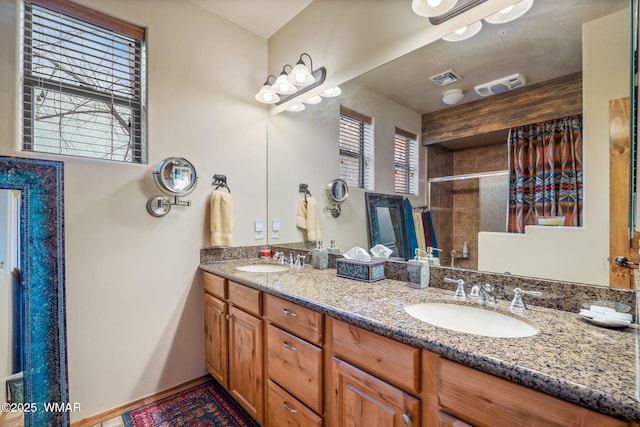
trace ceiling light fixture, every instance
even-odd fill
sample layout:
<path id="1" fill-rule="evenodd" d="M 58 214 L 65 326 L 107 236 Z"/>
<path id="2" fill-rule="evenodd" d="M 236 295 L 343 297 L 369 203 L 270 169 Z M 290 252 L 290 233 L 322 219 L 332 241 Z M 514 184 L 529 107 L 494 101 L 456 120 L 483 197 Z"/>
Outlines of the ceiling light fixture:
<path id="1" fill-rule="evenodd" d="M 457 104 L 464 98 L 464 94 L 462 90 L 460 89 L 452 89 L 444 92 L 442 99 L 443 102 L 448 105 L 453 105 Z"/>
<path id="2" fill-rule="evenodd" d="M 302 111 L 306 108 L 304 104 L 302 103 L 297 103 L 286 109 L 289 111 L 296 112 Z"/>
<path id="3" fill-rule="evenodd" d="M 465 40 L 470 38 L 477 34 L 481 30 L 482 26 L 482 21 L 477 21 L 472 24 L 461 28 L 453 32 L 446 36 L 442 37 L 443 40 L 451 42 L 455 42 Z"/>
<path id="4" fill-rule="evenodd" d="M 255 97 L 256 100 L 263 103 L 280 105 L 322 84 L 326 77 L 326 70 L 323 66 L 315 70 L 313 68 L 312 59 L 308 53 L 302 53 L 294 67 L 288 64 L 284 65 L 277 79 L 273 75 L 269 75 L 267 79 L 258 93 Z M 270 79 L 276 80 L 272 83 Z"/>
<path id="5" fill-rule="evenodd" d="M 522 0 L 504 9 L 483 19 L 490 24 L 500 24 L 510 22 L 522 16 L 530 9 L 533 4 L 533 0 Z"/>
<path id="6" fill-rule="evenodd" d="M 420 16 L 425 17 L 433 17 L 444 14 L 454 8 L 458 0 L 412 0 L 412 8 L 415 13 Z"/>

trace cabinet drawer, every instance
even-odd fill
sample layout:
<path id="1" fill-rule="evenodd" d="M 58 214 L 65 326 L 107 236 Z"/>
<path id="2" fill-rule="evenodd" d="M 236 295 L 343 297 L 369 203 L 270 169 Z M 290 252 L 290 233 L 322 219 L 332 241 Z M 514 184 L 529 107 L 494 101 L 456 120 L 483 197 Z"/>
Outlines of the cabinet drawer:
<path id="1" fill-rule="evenodd" d="M 375 334 L 337 320 L 332 319 L 333 327 L 333 348 L 336 355 L 372 373 L 390 383 L 416 394 L 420 392 L 419 349 L 410 346 Z"/>
<path id="2" fill-rule="evenodd" d="M 226 288 L 225 283 L 226 279 L 212 274 L 207 272 L 203 272 L 203 284 L 205 291 L 223 300 L 227 298 Z"/>
<path id="3" fill-rule="evenodd" d="M 322 426 L 322 419 L 316 414 L 299 401 L 269 379 L 268 383 L 267 402 L 267 426 L 272 427 L 288 426 L 295 427 L 318 427 Z"/>
<path id="4" fill-rule="evenodd" d="M 442 358 L 440 362 L 439 397 L 440 405 L 449 412 L 474 424 L 511 427 L 515 425 L 522 426 L 607 426 L 627 426 L 628 423 L 534 390 Z"/>
<path id="5" fill-rule="evenodd" d="M 269 320 L 281 328 L 317 345 L 322 345 L 322 331 L 323 327 L 322 322 L 323 316 L 322 314 L 282 299 L 271 295 L 265 295 L 266 303 L 266 313 Z"/>
<path id="6" fill-rule="evenodd" d="M 270 380 L 271 379 L 287 390 L 312 409 L 322 414 L 323 368 L 323 353 L 321 349 L 274 326 L 269 324 L 267 339 L 267 369 Z"/>
<path id="7" fill-rule="evenodd" d="M 232 281 L 228 281 L 228 298 L 230 303 L 250 313 L 258 316 L 262 316 L 260 300 L 261 292 L 255 289 L 250 288 Z"/>

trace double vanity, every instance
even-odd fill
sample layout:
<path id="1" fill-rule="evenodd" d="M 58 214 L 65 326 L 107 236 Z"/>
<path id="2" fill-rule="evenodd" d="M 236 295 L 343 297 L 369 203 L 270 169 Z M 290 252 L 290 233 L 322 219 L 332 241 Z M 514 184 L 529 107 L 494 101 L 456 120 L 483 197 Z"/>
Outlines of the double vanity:
<path id="1" fill-rule="evenodd" d="M 459 426 L 472 425 L 511 426 L 571 425 L 630 426 L 640 421 L 637 378 L 638 328 L 610 329 L 588 324 L 574 312 L 540 307 L 529 302 L 528 309 L 516 314 L 509 312 L 509 300 L 499 296 L 495 307 L 481 307 L 472 297 L 466 301 L 453 300 L 453 290 L 438 286 L 442 278 L 433 273 L 431 288 L 413 289 L 401 280 L 387 279 L 371 283 L 337 277 L 335 269 L 315 270 L 309 265 L 294 267 L 256 258 L 240 258 L 214 262 L 204 257 L 201 264 L 205 293 L 205 345 L 207 369 L 261 425 L 338 426 L 344 425 L 391 426 Z M 438 320 L 423 317 L 441 309 L 441 326 L 434 325 Z M 470 333 L 460 331 L 476 323 Z"/>

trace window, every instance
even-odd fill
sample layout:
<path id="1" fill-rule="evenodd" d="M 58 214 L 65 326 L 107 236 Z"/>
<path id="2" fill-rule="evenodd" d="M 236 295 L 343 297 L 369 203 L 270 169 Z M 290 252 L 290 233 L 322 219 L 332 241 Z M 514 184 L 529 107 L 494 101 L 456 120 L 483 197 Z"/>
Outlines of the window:
<path id="1" fill-rule="evenodd" d="M 394 188 L 396 193 L 418 195 L 418 149 L 417 136 L 409 132 L 396 128 L 394 146 L 395 174 L 395 179 Z"/>
<path id="2" fill-rule="evenodd" d="M 66 0 L 24 0 L 22 27 L 23 36 L 22 55 L 23 92 L 22 97 L 23 131 L 23 150 L 111 160 L 133 163 L 146 163 L 146 154 L 145 33 L 144 29 L 115 19 Z"/>
<path id="3" fill-rule="evenodd" d="M 340 164 L 340 178 L 344 180 L 350 188 L 359 188 L 373 190 L 373 131 L 372 118 L 341 106 L 340 111 L 339 142 Z"/>

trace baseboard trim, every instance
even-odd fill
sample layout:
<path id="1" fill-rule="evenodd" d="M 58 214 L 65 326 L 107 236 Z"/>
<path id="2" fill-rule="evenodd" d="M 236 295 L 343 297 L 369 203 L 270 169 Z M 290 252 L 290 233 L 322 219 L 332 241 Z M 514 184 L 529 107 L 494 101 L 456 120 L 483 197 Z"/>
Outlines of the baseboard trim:
<path id="1" fill-rule="evenodd" d="M 156 401 L 204 383 L 212 379 L 213 378 L 208 374 L 182 384 L 177 385 L 153 394 L 118 406 L 75 422 L 71 423 L 71 427 L 89 427 L 120 415 L 136 408 Z"/>

